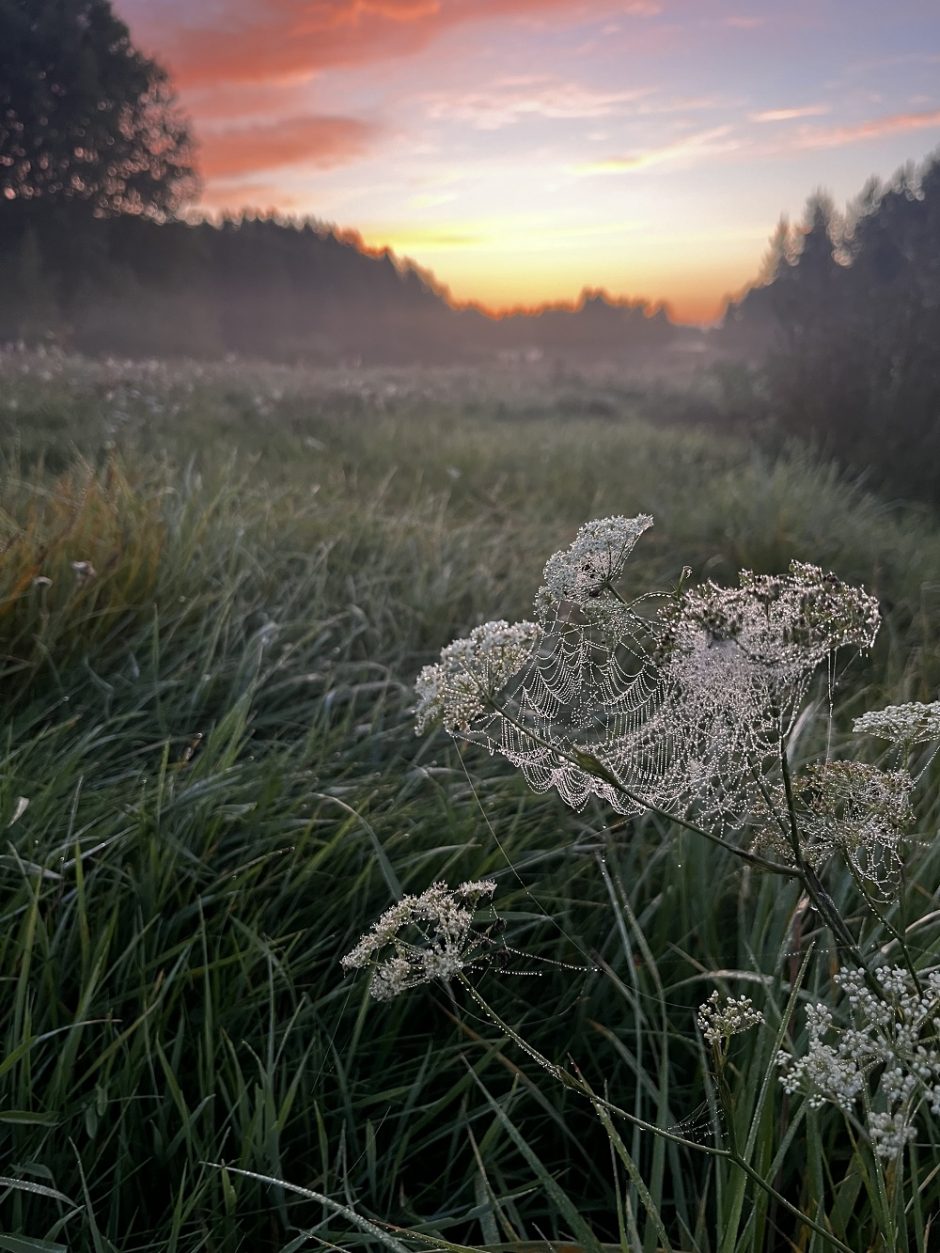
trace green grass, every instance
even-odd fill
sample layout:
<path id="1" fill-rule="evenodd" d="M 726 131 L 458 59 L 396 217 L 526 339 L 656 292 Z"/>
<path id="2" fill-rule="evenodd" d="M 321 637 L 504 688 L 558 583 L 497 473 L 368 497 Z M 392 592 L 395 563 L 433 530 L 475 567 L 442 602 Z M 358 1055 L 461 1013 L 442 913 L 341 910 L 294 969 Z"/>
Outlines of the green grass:
<path id="1" fill-rule="evenodd" d="M 258 367 L 135 367 L 7 355 L 0 362 L 0 679 L 5 709 L 0 754 L 0 1176 L 0 1249 L 242 1250 L 380 1246 L 340 1209 L 477 1245 L 578 1236 L 654 1250 L 659 1213 L 675 1249 L 758 1253 L 793 1230 L 786 1216 L 741 1189 L 728 1165 L 620 1127 L 625 1155 L 613 1160 L 608 1134 L 586 1101 L 558 1087 L 459 990 L 425 989 L 387 1005 L 369 1004 L 364 980 L 343 977 L 338 959 L 401 889 L 492 874 L 523 974 L 482 972 L 478 987 L 500 1016 L 554 1061 L 573 1057 L 597 1092 L 658 1125 L 686 1124 L 711 1143 L 714 1108 L 693 1015 L 714 984 L 766 1000 L 772 1026 L 783 1011 L 775 978 L 793 945 L 794 895 L 656 820 L 621 820 L 597 807 L 576 815 L 483 754 L 412 734 L 413 675 L 447 641 L 485 618 L 525 616 L 547 555 L 593 515 L 652 512 L 657 523 L 630 561 L 636 589 L 673 585 L 687 563 L 697 576 L 730 579 L 739 566 L 782 570 L 792 557 L 815 561 L 879 593 L 887 619 L 875 652 L 846 675 L 842 718 L 890 699 L 934 699 L 940 680 L 940 528 L 930 515 L 880 502 L 795 451 L 771 463 L 757 448 L 701 430 L 657 424 L 655 406 L 614 388 L 557 394 L 540 381 L 445 374 L 316 376 Z M 806 1115 L 787 1144 L 785 1103 L 775 1082 L 758 1101 L 773 1042 L 768 1030 L 736 1041 L 741 1139 L 754 1121 L 753 1160 L 782 1190 L 853 1243 L 878 1197 L 863 1154 L 853 1163 L 840 1117 Z M 928 845 L 914 859 L 914 880 L 932 898 L 940 853 Z M 235 1172 L 276 1177 L 331 1199 L 331 1206 Z M 926 788 L 919 830 L 936 831 L 939 805 Z M 936 1130 L 921 1126 L 920 1157 L 936 1158 Z M 935 1180 L 918 1200 L 926 1214 L 938 1205 Z M 650 1189 L 647 1206 L 629 1173 L 632 1161 Z M 916 934 L 925 953 L 938 941 L 933 924 Z"/>

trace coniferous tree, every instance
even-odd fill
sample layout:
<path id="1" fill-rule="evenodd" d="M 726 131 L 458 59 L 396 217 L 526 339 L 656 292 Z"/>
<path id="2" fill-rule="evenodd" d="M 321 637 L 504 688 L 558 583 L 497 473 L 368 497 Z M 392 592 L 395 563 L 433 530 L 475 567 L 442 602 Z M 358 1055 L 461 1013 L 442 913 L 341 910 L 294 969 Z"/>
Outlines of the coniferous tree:
<path id="1" fill-rule="evenodd" d="M 935 469 L 940 455 L 940 257 L 940 154 L 918 168 L 905 167 L 886 185 L 870 180 L 843 221 L 826 197 L 817 195 L 808 202 L 797 254 L 788 258 L 778 229 L 773 263 L 764 268 L 763 282 L 730 308 L 725 326 L 729 341 L 762 358 L 761 371 L 769 412 L 782 431 L 810 438 L 816 445 L 850 465 L 868 470 L 873 480 L 903 494 L 920 496 L 940 503 L 940 480 Z"/>

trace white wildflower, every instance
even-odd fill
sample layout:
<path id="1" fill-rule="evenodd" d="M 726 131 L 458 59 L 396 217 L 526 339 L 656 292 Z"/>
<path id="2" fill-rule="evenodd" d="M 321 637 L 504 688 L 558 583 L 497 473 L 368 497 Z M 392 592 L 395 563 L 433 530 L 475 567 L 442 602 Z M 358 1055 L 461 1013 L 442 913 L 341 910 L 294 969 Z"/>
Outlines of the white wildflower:
<path id="1" fill-rule="evenodd" d="M 716 989 L 699 1008 L 697 1021 L 705 1039 L 712 1046 L 720 1045 L 732 1037 L 764 1022 L 763 1013 L 754 1009 L 750 998 L 743 996 L 736 999 L 727 996 L 724 1005 L 719 1005 L 719 995 Z"/>
<path id="2" fill-rule="evenodd" d="M 886 1159 L 896 1158 L 915 1134 L 914 1121 L 921 1105 L 940 1110 L 940 971 L 920 977 L 920 987 L 906 968 L 883 966 L 873 972 L 878 991 L 872 989 L 860 970 L 843 970 L 835 978 L 844 993 L 852 1026 L 837 1027 L 832 1009 L 821 1004 L 807 1008 L 808 1044 L 805 1055 L 798 1058 L 783 1050 L 778 1056 L 785 1091 L 805 1093 L 812 1109 L 831 1102 L 847 1114 L 857 1110 L 867 1084 L 871 1084 L 866 1125 L 874 1152 Z"/>
<path id="3" fill-rule="evenodd" d="M 854 720 L 853 729 L 856 733 L 867 733 L 898 744 L 913 744 L 940 738 L 940 700 L 926 704 L 915 702 L 886 707 L 880 710 L 867 712 Z"/>
<path id="4" fill-rule="evenodd" d="M 566 601 L 581 607 L 611 587 L 620 577 L 638 539 L 653 523 L 652 516 L 641 514 L 631 518 L 619 515 L 590 521 L 582 526 L 568 548 L 554 553 L 545 565 L 543 578 L 545 582 L 536 599 L 536 612 L 543 616 L 548 609 Z"/>
<path id="5" fill-rule="evenodd" d="M 442 650 L 440 662 L 422 668 L 415 685 L 418 699 L 416 709 L 416 732 L 420 734 L 432 723 L 439 720 L 450 733 L 465 732 L 486 712 L 487 704 L 530 658 L 542 632 L 536 624 L 526 621 L 513 624 L 500 620 L 486 623 L 474 629 L 467 638 L 456 640 Z"/>
<path id="6" fill-rule="evenodd" d="M 908 1112 L 902 1109 L 891 1113 L 880 1111 L 872 1111 L 868 1117 L 868 1130 L 872 1145 L 879 1156 L 886 1159 L 896 1158 L 902 1153 L 904 1148 L 915 1136 L 915 1129 L 910 1120 Z"/>
<path id="7" fill-rule="evenodd" d="M 866 648 L 872 644 L 879 621 L 877 602 L 860 588 L 850 587 L 816 567 L 793 562 L 787 575 L 761 576 L 741 571 L 738 588 L 725 588 L 710 582 L 689 589 L 663 606 L 659 613 L 660 636 L 656 656 L 666 693 L 661 720 L 688 763 L 687 796 L 703 808 L 733 813 L 744 798 L 743 783 L 792 723 L 813 672 L 839 646 Z M 698 779 L 691 768 L 698 764 Z"/>
<path id="8" fill-rule="evenodd" d="M 473 915 L 479 901 L 492 896 L 496 886 L 492 880 L 468 881 L 451 890 L 444 883 L 436 883 L 417 896 L 406 895 L 382 914 L 371 929 L 340 962 L 346 971 L 366 967 L 372 967 L 371 995 L 380 1000 L 387 1000 L 410 988 L 436 980 L 446 980 L 458 974 L 473 961 L 480 943 L 473 931 Z"/>
<path id="9" fill-rule="evenodd" d="M 839 647 L 871 648 L 881 622 L 878 602 L 861 588 L 846 585 L 834 575 L 807 563 L 791 562 L 788 575 L 758 576 L 747 570 L 740 572 L 738 588 L 728 588 L 709 582 L 690 589 L 663 611 L 665 650 L 689 651 L 698 647 L 702 634 L 711 648 L 729 645 L 737 656 L 756 670 L 763 669 L 780 687 L 804 677 Z"/>
<path id="10" fill-rule="evenodd" d="M 841 852 L 857 874 L 885 892 L 895 886 L 901 866 L 899 846 L 914 817 L 910 802 L 913 780 L 905 770 L 885 771 L 866 763 L 843 761 L 810 764 L 793 780 L 792 791 L 802 858 L 816 869 L 835 852 Z M 754 804 L 765 816 L 755 838 L 755 845 L 783 861 L 793 861 L 790 839 L 778 823 L 789 824 L 784 789 L 778 784 L 771 792 L 770 808 L 755 791 Z"/>

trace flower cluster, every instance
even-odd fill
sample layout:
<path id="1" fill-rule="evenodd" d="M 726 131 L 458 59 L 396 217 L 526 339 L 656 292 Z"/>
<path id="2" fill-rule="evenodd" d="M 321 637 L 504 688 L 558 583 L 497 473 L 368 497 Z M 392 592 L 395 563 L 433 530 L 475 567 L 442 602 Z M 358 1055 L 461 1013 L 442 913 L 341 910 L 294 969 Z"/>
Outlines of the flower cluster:
<path id="1" fill-rule="evenodd" d="M 839 850 L 859 876 L 886 889 L 895 879 L 900 868 L 899 843 L 914 820 L 910 802 L 913 780 L 905 770 L 884 771 L 872 765 L 851 761 L 812 763 L 794 780 L 792 788 L 801 857 L 815 868 Z M 785 794 L 780 784 L 770 792 L 770 804 L 755 792 L 755 805 L 762 819 L 754 844 L 782 861 L 793 862 Z"/>
<path id="2" fill-rule="evenodd" d="M 926 704 L 916 702 L 886 707 L 880 710 L 868 712 L 853 721 L 853 730 L 857 733 L 866 733 L 902 745 L 910 745 L 940 738 L 940 700 Z"/>
<path id="3" fill-rule="evenodd" d="M 764 1022 L 763 1013 L 754 1009 L 750 998 L 743 996 L 736 999 L 727 996 L 724 1005 L 719 1005 L 719 995 L 717 990 L 700 1006 L 697 1017 L 697 1023 L 707 1043 L 714 1046 L 719 1046 L 732 1037 Z"/>
<path id="4" fill-rule="evenodd" d="M 798 678 L 812 670 L 839 647 L 870 648 L 880 625 L 878 602 L 861 588 L 845 584 L 834 575 L 807 563 L 791 562 L 788 575 L 758 576 L 747 570 L 740 572 L 738 588 L 724 588 L 710 581 L 690 589 L 662 610 L 664 650 L 688 650 L 704 632 L 711 647 L 731 643 L 745 660 L 778 673 L 784 683 Z"/>
<path id="5" fill-rule="evenodd" d="M 457 974 L 471 962 L 479 942 L 473 931 L 474 912 L 481 899 L 491 897 L 497 886 L 493 880 L 468 881 L 452 889 L 438 882 L 417 896 L 406 895 L 382 915 L 370 930 L 340 962 L 345 971 L 371 966 L 373 974 L 370 990 L 375 999 L 387 1000 L 410 988 L 439 979 L 446 980 Z"/>
<path id="6" fill-rule="evenodd" d="M 845 996 L 852 1020 L 850 1027 L 836 1027 L 833 1011 L 821 1003 L 807 1008 L 808 1048 L 800 1059 L 783 1050 L 777 1056 L 784 1091 L 805 1093 L 812 1109 L 830 1102 L 847 1114 L 853 1113 L 868 1089 L 866 1126 L 873 1149 L 884 1159 L 896 1158 L 915 1134 L 914 1121 L 918 1109 L 925 1103 L 934 1115 L 940 1115 L 940 971 L 934 971 L 916 982 L 911 973 L 902 967 L 881 966 L 873 974 L 879 989 L 873 991 L 860 970 L 842 970 L 835 977 Z M 877 1072 L 873 1091 L 867 1087 Z"/>
<path id="7" fill-rule="evenodd" d="M 723 588 L 710 582 L 670 597 L 648 594 L 624 600 L 615 587 L 639 538 L 653 524 L 649 515 L 601 517 L 582 526 L 570 546 L 549 558 L 535 606 L 536 623 L 488 623 L 444 650 L 438 663 L 424 668 L 417 680 L 417 732 L 440 720 L 450 734 L 473 740 L 513 762 L 537 791 L 555 788 L 567 803 L 578 809 L 594 794 L 621 813 L 639 813 L 646 805 L 678 813 L 694 807 L 699 819 L 739 823 L 747 807 L 749 782 L 791 727 L 814 669 L 840 647 L 869 648 L 880 623 L 877 602 L 861 588 L 848 586 L 816 566 L 794 562 L 785 576 L 760 576 L 743 571 L 737 588 Z M 588 757 L 602 766 L 608 778 L 584 765 Z"/>
<path id="8" fill-rule="evenodd" d="M 487 704 L 523 666 L 531 656 L 540 638 L 541 630 L 535 623 L 525 621 L 513 624 L 499 619 L 474 628 L 468 637 L 454 641 L 442 650 L 439 662 L 423 668 L 416 681 L 416 733 L 421 734 L 432 722 L 441 721 L 448 733 L 465 732 L 486 712 Z"/>
<path id="9" fill-rule="evenodd" d="M 545 565 L 543 577 L 545 581 L 536 598 L 536 610 L 541 616 L 565 601 L 577 606 L 584 606 L 614 584 L 621 577 L 626 562 L 641 535 L 653 524 L 652 516 L 641 514 L 631 518 L 619 515 L 590 521 L 582 526 L 567 549 L 554 553 Z"/>
<path id="10" fill-rule="evenodd" d="M 738 821 L 747 802 L 747 781 L 791 727 L 814 670 L 840 646 L 869 647 L 879 624 L 878 603 L 862 589 L 846 585 L 817 567 L 793 562 L 786 575 L 760 576 L 742 570 L 737 587 L 723 587 L 708 581 L 667 600 L 658 611 L 653 656 L 662 690 L 661 734 L 668 740 L 681 803 L 696 805 L 702 815 L 710 813 Z"/>

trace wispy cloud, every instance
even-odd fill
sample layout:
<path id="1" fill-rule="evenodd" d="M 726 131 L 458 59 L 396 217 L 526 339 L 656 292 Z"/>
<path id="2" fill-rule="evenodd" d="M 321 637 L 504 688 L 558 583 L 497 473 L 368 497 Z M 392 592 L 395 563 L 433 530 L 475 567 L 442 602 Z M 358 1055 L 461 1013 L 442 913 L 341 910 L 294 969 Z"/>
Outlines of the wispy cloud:
<path id="1" fill-rule="evenodd" d="M 411 228 L 393 228 L 382 228 L 376 233 L 364 232 L 364 238 L 370 247 L 390 247 L 399 253 L 418 252 L 440 252 L 480 247 L 490 242 L 490 235 L 471 229 L 467 230 L 440 228 L 425 229 Z"/>
<path id="2" fill-rule="evenodd" d="M 867 75 L 874 70 L 911 66 L 940 64 L 940 52 L 930 51 L 919 51 L 857 59 L 844 67 L 843 73 L 850 76 Z"/>
<path id="3" fill-rule="evenodd" d="M 457 192 L 442 192 L 432 193 L 419 193 L 412 196 L 409 201 L 410 206 L 420 210 L 438 207 L 457 200 Z"/>
<path id="4" fill-rule="evenodd" d="M 440 91 L 420 97 L 431 121 L 466 121 L 479 131 L 497 131 L 530 118 L 557 120 L 595 119 L 626 116 L 649 117 L 710 112 L 739 107 L 741 102 L 720 94 L 690 96 L 670 94 L 652 86 L 639 86 L 628 89 L 605 89 L 542 74 L 499 79 L 483 90 Z"/>
<path id="5" fill-rule="evenodd" d="M 592 175 L 636 173 L 650 167 L 670 163 L 688 163 L 718 154 L 737 150 L 741 146 L 740 141 L 733 137 L 731 126 L 722 126 L 687 136 L 658 147 L 648 148 L 629 155 L 613 156 L 576 167 L 575 173 Z"/>
<path id="6" fill-rule="evenodd" d="M 472 248 L 494 250 L 502 253 L 539 252 L 593 239 L 619 238 L 647 229 L 650 222 L 641 219 L 581 224 L 549 223 L 525 216 L 469 223 L 456 222 L 435 227 L 417 227 L 391 223 L 380 224 L 363 232 L 367 240 L 380 240 L 400 251 L 433 252 Z"/>
<path id="7" fill-rule="evenodd" d="M 454 93 L 438 93 L 424 98 L 428 115 L 433 120 L 456 120 L 468 121 L 479 130 L 494 131 L 514 124 L 528 117 L 540 117 L 550 119 L 589 119 L 612 116 L 651 93 L 649 87 L 626 90 L 599 90 L 575 82 L 554 80 L 545 75 L 499 80 L 486 90 Z"/>
<path id="8" fill-rule="evenodd" d="M 206 179 L 226 179 L 296 165 L 331 167 L 354 160 L 368 150 L 378 137 L 379 129 L 357 118 L 337 116 L 300 116 L 269 123 L 231 127 L 202 135 L 200 165 Z"/>
<path id="9" fill-rule="evenodd" d="M 940 109 L 931 111 L 899 113 L 852 124 L 829 128 L 805 128 L 792 142 L 793 148 L 802 149 L 832 148 L 878 138 L 898 133 L 940 127 Z"/>
<path id="10" fill-rule="evenodd" d="M 247 84 L 235 84 L 220 83 L 204 88 L 197 88 L 185 93 L 183 99 L 186 110 L 199 119 L 200 127 L 238 119 L 245 121 L 270 119 L 278 116 L 297 114 L 303 108 L 304 94 L 301 84 L 290 82 Z"/>
<path id="11" fill-rule="evenodd" d="M 750 114 L 749 121 L 760 123 L 772 123 L 783 122 L 807 117 L 827 115 L 831 110 L 830 106 L 825 104 L 811 105 L 767 110 Z"/>

